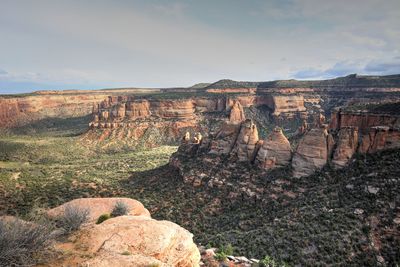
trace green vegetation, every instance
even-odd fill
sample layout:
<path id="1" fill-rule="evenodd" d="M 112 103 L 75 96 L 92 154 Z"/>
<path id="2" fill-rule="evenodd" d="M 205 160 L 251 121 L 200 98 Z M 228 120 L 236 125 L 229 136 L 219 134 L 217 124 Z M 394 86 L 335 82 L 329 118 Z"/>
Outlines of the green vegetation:
<path id="1" fill-rule="evenodd" d="M 259 266 L 262 267 L 284 267 L 289 266 L 288 264 L 284 262 L 280 262 L 275 260 L 272 258 L 268 256 L 265 256 L 261 261 L 260 259 Z"/>
<path id="2" fill-rule="evenodd" d="M 352 74 L 347 76 L 333 79 L 323 80 L 313 80 L 301 81 L 292 79 L 290 80 L 280 80 L 264 82 L 235 81 L 226 79 L 218 81 L 206 87 L 206 89 L 240 88 L 324 88 L 336 88 L 345 87 L 349 88 L 366 87 L 393 87 L 395 88 L 400 86 L 400 75 L 374 76 L 368 76 Z"/>
<path id="3" fill-rule="evenodd" d="M 89 148 L 81 145 L 78 137 L 21 136 L 8 136 L 0 136 L 0 199 L 1 213 L 10 214 L 27 214 L 35 206 L 53 207 L 59 205 L 75 198 L 93 196 L 101 197 L 125 195 L 126 190 L 120 185 L 133 172 L 143 171 L 156 168 L 167 163 L 171 154 L 177 150 L 175 146 L 163 146 L 153 149 L 135 151 L 131 149 L 117 151 L 113 150 L 107 151 Z"/>
<path id="4" fill-rule="evenodd" d="M 105 214 L 100 215 L 96 222 L 96 224 L 100 224 L 105 221 L 111 218 L 111 215 L 107 213 Z"/>
<path id="5" fill-rule="evenodd" d="M 216 260 L 221 261 L 225 261 L 229 255 L 234 255 L 233 248 L 231 244 L 229 244 L 225 246 L 221 246 L 217 251 L 214 257 L 215 257 Z"/>
<path id="6" fill-rule="evenodd" d="M 164 146 L 148 150 L 125 150 L 103 151 L 81 145 L 79 137 L 69 136 L 15 136 L 9 135 L 0 137 L 0 199 L 1 213 L 27 215 L 37 207 L 53 207 L 73 199 L 83 197 L 129 197 L 139 200 L 147 207 L 154 218 L 173 221 L 192 232 L 197 243 L 219 247 L 225 244 L 232 244 L 235 254 L 262 259 L 267 254 L 277 264 L 287 263 L 291 265 L 300 264 L 306 266 L 344 265 L 373 266 L 377 264 L 377 257 L 381 255 L 389 266 L 400 263 L 400 241 L 397 221 L 400 191 L 400 151 L 396 150 L 360 157 L 346 169 L 338 171 L 327 168 L 313 176 L 302 179 L 290 179 L 290 169 L 277 170 L 257 178 L 254 183 L 265 191 L 262 200 L 239 197 L 229 197 L 232 188 L 217 188 L 195 187 L 183 183 L 177 171 L 165 165 L 177 147 Z M 233 174 L 231 180 L 234 188 L 241 188 L 240 180 Z M 243 165 L 243 170 L 255 176 L 258 170 Z M 376 194 L 368 193 L 368 186 L 380 189 Z M 362 214 L 356 214 L 355 209 L 362 209 Z M 278 189 L 291 194 L 276 193 Z M 202 168 L 201 163 L 197 163 L 196 168 Z M 276 181 L 285 181 L 281 185 Z M 224 249 L 225 256 L 229 253 Z"/>
<path id="7" fill-rule="evenodd" d="M 362 104 L 358 104 L 350 105 L 344 108 L 344 111 L 357 111 L 361 110 L 362 111 L 366 111 L 377 114 L 383 114 L 400 115 L 400 102 L 395 102 L 393 103 L 384 103 L 376 104 L 378 103 Z"/>

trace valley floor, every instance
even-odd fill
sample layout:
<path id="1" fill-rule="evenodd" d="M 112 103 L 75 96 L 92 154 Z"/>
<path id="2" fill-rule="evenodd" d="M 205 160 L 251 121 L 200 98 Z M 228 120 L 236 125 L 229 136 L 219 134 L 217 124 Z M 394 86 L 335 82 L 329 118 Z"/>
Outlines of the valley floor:
<path id="1" fill-rule="evenodd" d="M 199 188 L 184 184 L 177 171 L 166 165 L 170 156 L 177 148 L 170 145 L 148 150 L 100 150 L 80 146 L 79 137 L 47 136 L 2 135 L 0 141 L 0 214 L 25 215 L 35 208 L 56 206 L 72 199 L 83 197 L 129 197 L 139 200 L 147 207 L 154 218 L 173 221 L 192 232 L 198 244 L 216 246 L 232 244 L 236 255 L 261 258 L 268 255 L 291 264 L 301 264 L 306 266 L 327 265 L 345 265 L 374 266 L 380 263 L 391 266 L 400 263 L 400 190 L 400 150 L 395 150 L 358 158 L 348 168 L 338 171 L 327 169 L 303 179 L 290 179 L 286 170 L 274 177 L 266 176 L 258 185 L 268 188 L 270 193 L 265 196 L 268 201 L 260 202 L 240 198 L 228 198 L 229 193 L 223 189 Z M 298 195 L 295 199 L 288 192 Z"/>

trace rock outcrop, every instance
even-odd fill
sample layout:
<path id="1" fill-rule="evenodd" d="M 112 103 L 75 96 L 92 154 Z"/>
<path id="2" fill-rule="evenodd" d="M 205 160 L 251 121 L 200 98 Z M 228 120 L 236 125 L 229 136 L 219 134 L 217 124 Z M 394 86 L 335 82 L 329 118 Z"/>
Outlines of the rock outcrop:
<path id="1" fill-rule="evenodd" d="M 297 148 L 292 160 L 293 176 L 297 178 L 299 177 L 311 175 L 312 173 L 326 165 L 328 158 L 328 150 L 327 141 L 328 133 L 325 127 L 319 128 L 314 128 L 307 132 L 304 136 L 300 141 Z"/>
<path id="2" fill-rule="evenodd" d="M 391 128 L 400 128 L 400 115 L 396 114 L 380 113 L 375 113 L 371 111 L 365 110 L 358 110 L 336 109 L 332 114 L 330 123 L 328 128 L 335 130 L 339 130 L 340 128 L 349 126 L 358 128 L 361 134 L 368 133 L 371 127 L 381 126 L 385 126 Z"/>
<path id="3" fill-rule="evenodd" d="M 110 219 L 98 225 L 93 225 L 83 231 L 76 242 L 87 248 L 86 253 L 90 253 L 96 256 L 92 259 L 88 260 L 83 263 L 89 266 L 148 266 L 152 264 L 159 264 L 163 266 L 190 267 L 199 265 L 200 255 L 196 245 L 192 242 L 192 235 L 188 231 L 173 223 L 168 221 L 159 221 L 141 216 L 122 216 Z"/>
<path id="4" fill-rule="evenodd" d="M 239 135 L 236 139 L 236 143 L 233 151 L 236 155 L 239 161 L 248 161 L 252 162 L 254 159 L 256 151 L 256 146 L 259 139 L 258 132 L 256 125 L 250 120 L 247 120 L 241 124 Z"/>
<path id="5" fill-rule="evenodd" d="M 83 116 L 91 114 L 93 111 L 93 107 L 105 99 L 108 95 L 104 94 L 89 94 L 65 95 L 40 95 L 21 97 L 14 97 L 2 98 L 0 95 L 0 128 L 10 128 L 25 125 L 42 119 L 51 118 L 66 118 Z"/>
<path id="6" fill-rule="evenodd" d="M 292 95 L 290 96 L 272 96 L 272 99 L 274 107 L 274 111 L 273 115 L 278 116 L 282 113 L 290 113 L 305 112 L 306 110 L 305 106 L 304 105 L 304 97 L 301 95 Z"/>
<path id="7" fill-rule="evenodd" d="M 221 128 L 216 135 L 215 138 L 211 137 L 210 144 L 210 149 L 209 153 L 211 154 L 222 155 L 226 155 L 230 154 L 234 147 L 241 128 L 241 124 L 231 123 L 224 123 Z"/>
<path id="8" fill-rule="evenodd" d="M 392 129 L 386 126 L 376 126 L 369 128 L 367 133 L 361 136 L 361 143 L 358 149 L 358 152 L 363 153 L 374 153 L 380 150 L 389 149 L 400 148 L 400 129 Z"/>
<path id="9" fill-rule="evenodd" d="M 338 139 L 335 151 L 333 155 L 332 163 L 335 168 L 341 168 L 347 165 L 349 161 L 357 150 L 358 144 L 358 127 L 342 127 L 339 131 L 338 135 Z"/>
<path id="10" fill-rule="evenodd" d="M 365 109 L 357 110 L 346 108 L 341 108 L 334 111 L 330 124 L 330 129 L 334 131 L 339 131 L 339 135 L 342 130 L 349 127 L 358 128 L 358 139 L 360 143 L 355 149 L 360 153 L 373 153 L 382 150 L 400 147 L 400 124 L 399 103 L 385 103 L 383 104 L 376 104 L 368 106 Z"/>
<path id="11" fill-rule="evenodd" d="M 229 121 L 233 123 L 239 123 L 245 120 L 245 116 L 243 108 L 239 101 L 236 100 L 233 105 L 230 112 L 230 116 Z"/>
<path id="12" fill-rule="evenodd" d="M 272 169 L 272 168 L 285 166 L 289 164 L 292 156 L 291 153 L 291 148 L 290 144 L 288 140 L 283 133 L 281 128 L 276 127 L 270 135 L 263 141 L 262 145 L 259 150 L 256 159 L 256 163 L 261 167 L 265 169 Z"/>
<path id="13" fill-rule="evenodd" d="M 168 221 L 160 221 L 151 219 L 149 215 L 132 214 L 111 218 L 99 224 L 91 223 L 84 225 L 73 237 L 68 240 L 55 244 L 55 249 L 64 252 L 64 256 L 55 260 L 50 262 L 47 266 L 120 266 L 124 267 L 133 266 L 161 266 L 188 267 L 199 266 L 200 258 L 200 254 L 196 245 L 193 241 L 193 235 L 189 232 L 176 224 Z M 95 207 L 90 207 L 93 213 L 99 210 L 108 210 L 108 204 L 123 200 L 127 203 L 131 203 L 135 207 L 139 206 L 146 211 L 141 203 L 134 199 L 92 199 L 84 203 L 84 200 L 72 201 L 54 209 L 58 211 L 63 209 L 64 205 L 76 204 L 80 204 L 79 208 L 84 208 L 86 204 L 94 204 Z"/>

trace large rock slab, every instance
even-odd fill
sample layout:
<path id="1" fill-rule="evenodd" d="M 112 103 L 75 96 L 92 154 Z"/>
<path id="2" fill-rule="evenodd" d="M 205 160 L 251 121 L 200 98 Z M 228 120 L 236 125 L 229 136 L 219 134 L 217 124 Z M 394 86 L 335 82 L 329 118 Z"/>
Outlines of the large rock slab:
<path id="1" fill-rule="evenodd" d="M 191 233 L 174 223 L 167 221 L 159 221 L 143 216 L 119 216 L 105 221 L 100 224 L 92 224 L 85 228 L 76 234 L 73 244 L 62 243 L 57 246 L 60 248 L 72 247 L 69 251 L 69 255 L 61 262 L 53 263 L 62 266 L 67 266 L 72 262 L 81 264 L 78 266 L 120 266 L 124 267 L 133 266 L 165 266 L 188 267 L 199 266 L 200 258 L 200 254 L 197 247 L 193 241 L 193 237 Z"/>
<path id="2" fill-rule="evenodd" d="M 233 123 L 240 123 L 245 120 L 245 116 L 243 108 L 240 102 L 236 100 L 235 101 L 230 112 L 230 116 L 229 121 Z"/>
<path id="3" fill-rule="evenodd" d="M 281 128 L 276 127 L 270 135 L 264 140 L 262 145 L 257 154 L 256 163 L 261 167 L 265 169 L 272 169 L 272 168 L 285 166 L 289 164 L 291 159 L 291 148 L 290 144 L 288 140 L 283 133 Z"/>
<path id="4" fill-rule="evenodd" d="M 247 120 L 241 124 L 240 132 L 237 139 L 235 144 L 234 151 L 239 161 L 253 161 L 255 156 L 257 142 L 259 141 L 257 126 L 250 120 Z"/>
<path id="5" fill-rule="evenodd" d="M 298 145 L 297 149 L 292 160 L 293 176 L 297 178 L 313 174 L 316 170 L 321 169 L 327 163 L 328 155 L 328 150 L 327 139 L 328 135 L 327 131 L 325 127 L 319 128 L 314 128 L 307 132 L 300 141 Z"/>
<path id="6" fill-rule="evenodd" d="M 347 165 L 349 161 L 352 157 L 356 151 L 358 146 L 358 127 L 344 127 L 339 130 L 338 137 L 337 145 L 333 156 L 332 163 L 335 168 L 342 168 Z"/>
<path id="7" fill-rule="evenodd" d="M 209 153 L 211 154 L 220 155 L 226 155 L 230 154 L 235 144 L 236 140 L 237 139 L 241 128 L 241 124 L 231 123 L 228 122 L 223 124 L 221 128 L 216 135 L 210 142 L 210 149 Z"/>

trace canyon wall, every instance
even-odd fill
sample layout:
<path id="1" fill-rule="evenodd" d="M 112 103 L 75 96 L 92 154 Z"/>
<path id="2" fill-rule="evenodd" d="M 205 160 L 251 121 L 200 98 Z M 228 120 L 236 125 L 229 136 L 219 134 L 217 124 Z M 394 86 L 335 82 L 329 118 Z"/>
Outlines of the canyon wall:
<path id="1" fill-rule="evenodd" d="M 397 123 L 398 116 L 397 112 L 377 114 L 367 110 L 349 114 L 350 118 L 346 118 L 348 111 L 340 110 L 332 118 L 340 121 L 331 121 L 330 127 L 326 124 L 306 125 L 303 131 L 292 139 L 295 143 L 293 148 L 279 127 L 273 129 L 264 140 L 260 140 L 257 127 L 251 120 L 247 119 L 241 122 L 233 121 L 226 121 L 216 135 L 208 135 L 204 134 L 204 138 L 199 142 L 185 142 L 171 158 L 170 163 L 178 169 L 186 182 L 193 183 L 200 186 L 203 182 L 198 180 L 206 180 L 210 183 L 216 184 L 227 183 L 230 178 L 239 175 L 243 177 L 261 177 L 264 172 L 283 167 L 291 169 L 292 176 L 296 178 L 308 176 L 323 168 L 327 165 L 337 169 L 344 168 L 357 153 L 373 153 L 387 149 L 400 148 L 400 130 Z M 218 171 L 214 170 L 217 174 L 206 175 L 207 169 L 212 168 L 209 163 L 218 166 Z M 248 166 L 255 170 L 253 176 L 249 174 Z M 400 103 L 390 105 L 399 111 Z M 354 119 L 354 114 L 358 114 L 358 119 Z M 205 165 L 209 167 L 198 168 Z"/>
<path id="2" fill-rule="evenodd" d="M 96 94 L 84 94 L 80 95 L 60 95 L 32 96 L 24 97 L 0 98 L 0 128 L 20 126 L 37 120 L 49 117 L 55 117 L 62 118 L 82 116 L 90 114 L 93 112 L 93 107 L 107 97 L 106 95 Z"/>

